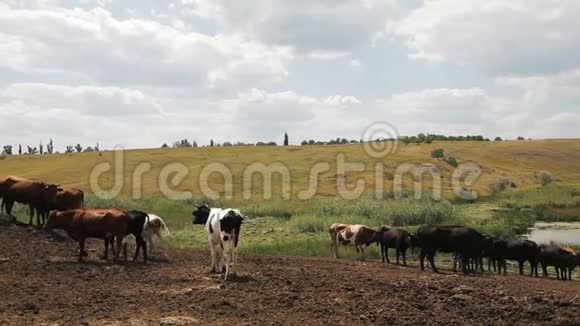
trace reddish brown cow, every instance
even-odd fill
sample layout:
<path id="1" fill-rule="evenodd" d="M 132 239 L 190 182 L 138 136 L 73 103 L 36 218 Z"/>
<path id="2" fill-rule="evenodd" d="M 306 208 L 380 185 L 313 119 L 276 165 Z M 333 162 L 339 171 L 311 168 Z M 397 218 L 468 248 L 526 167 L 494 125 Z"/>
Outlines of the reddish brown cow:
<path id="1" fill-rule="evenodd" d="M 29 223 L 31 226 L 35 210 L 38 212 L 37 217 L 37 225 L 41 224 L 40 220 L 41 216 L 44 219 L 48 212 L 47 208 L 56 201 L 56 196 L 58 189 L 58 185 L 47 184 L 43 182 L 39 182 L 17 177 L 9 177 L 1 181 L 0 187 L 3 199 L 3 205 L 7 214 L 12 217 L 12 209 L 15 202 L 31 206 L 30 213 Z"/>
<path id="2" fill-rule="evenodd" d="M 353 225 L 336 223 L 330 226 L 331 248 L 331 252 L 333 253 L 335 258 L 339 258 L 338 253 L 338 244 L 347 245 L 354 245 L 362 260 L 366 259 L 364 249 L 373 243 L 377 243 L 379 240 L 379 233 L 364 225 Z"/>
<path id="3" fill-rule="evenodd" d="M 85 248 L 85 239 L 90 238 L 107 239 L 115 236 L 117 251 L 113 245 L 114 259 L 117 260 L 118 258 L 123 238 L 127 233 L 130 218 L 129 214 L 125 211 L 117 209 L 75 209 L 62 212 L 55 211 L 51 211 L 45 227 L 49 229 L 62 229 L 66 231 L 70 237 L 79 242 L 80 249 L 79 256 L 79 261 L 86 255 Z M 106 251 L 109 241 L 105 241 Z"/>
<path id="4" fill-rule="evenodd" d="M 55 204 L 51 206 L 51 210 L 55 210 L 62 211 L 74 209 L 79 209 L 84 207 L 84 193 L 82 190 L 75 188 L 68 188 L 60 189 L 60 187 L 56 196 L 56 200 Z"/>

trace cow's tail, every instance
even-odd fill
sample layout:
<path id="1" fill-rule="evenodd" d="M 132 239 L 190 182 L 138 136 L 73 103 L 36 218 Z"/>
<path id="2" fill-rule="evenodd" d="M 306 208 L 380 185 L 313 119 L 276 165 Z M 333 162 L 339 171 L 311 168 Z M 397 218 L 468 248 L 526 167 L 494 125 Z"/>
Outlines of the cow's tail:
<path id="1" fill-rule="evenodd" d="M 85 207 L 85 198 L 84 193 L 81 189 L 80 191 L 81 197 L 80 204 L 80 208 L 84 209 Z"/>

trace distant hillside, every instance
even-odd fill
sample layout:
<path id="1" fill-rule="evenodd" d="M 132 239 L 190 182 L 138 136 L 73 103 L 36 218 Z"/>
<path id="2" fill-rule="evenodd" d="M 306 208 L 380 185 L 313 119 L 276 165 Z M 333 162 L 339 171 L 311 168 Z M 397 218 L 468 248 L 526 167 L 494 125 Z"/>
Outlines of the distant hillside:
<path id="1" fill-rule="evenodd" d="M 483 194 L 490 193 L 490 187 L 500 177 L 508 177 L 519 189 L 535 184 L 535 175 L 541 171 L 550 171 L 556 183 L 580 187 L 580 139 L 565 140 L 534 140 L 530 141 L 466 142 L 437 141 L 431 144 L 411 145 L 399 144 L 397 153 L 379 159 L 368 157 L 361 144 L 340 145 L 273 147 L 228 147 L 131 150 L 125 152 L 123 194 L 132 193 L 132 178 L 135 167 L 142 162 L 151 163 L 151 171 L 143 175 L 143 193 L 148 194 L 159 194 L 159 177 L 161 169 L 169 163 L 184 164 L 189 170 L 188 178 L 174 189 L 188 190 L 200 195 L 199 175 L 203 167 L 211 163 L 222 163 L 232 171 L 235 197 L 241 196 L 243 170 L 254 162 L 268 163 L 279 162 L 287 166 L 291 174 L 292 195 L 294 199 L 297 193 L 308 188 L 310 168 L 317 163 L 326 162 L 330 164 L 331 170 L 320 175 L 317 196 L 333 197 L 336 193 L 337 177 L 336 164 L 338 155 L 344 153 L 347 163 L 363 163 L 366 171 L 346 173 L 348 185 L 353 186 L 356 179 L 365 179 L 367 191 L 375 191 L 375 165 L 380 162 L 384 164 L 384 177 L 385 191 L 392 191 L 393 174 L 397 166 L 403 163 L 434 163 L 442 173 L 442 179 L 446 196 L 451 194 L 450 177 L 454 167 L 430 156 L 433 149 L 442 148 L 447 156 L 454 156 L 460 163 L 473 162 L 483 167 L 483 174 L 472 188 Z M 113 163 L 113 152 L 107 151 L 101 156 L 97 153 L 63 154 L 43 156 L 12 156 L 0 161 L 0 176 L 16 175 L 45 180 L 67 186 L 74 185 L 89 191 L 89 178 L 91 169 L 100 163 L 107 162 Z M 223 178 L 215 173 L 209 181 L 213 189 L 223 192 Z M 100 181 L 103 187 L 110 185 L 113 179 L 112 171 L 104 174 Z M 274 175 L 274 194 L 281 194 L 280 177 Z M 260 197 L 260 187 L 252 187 L 254 194 Z M 408 176 L 405 183 L 410 184 L 411 180 Z M 426 185 L 430 186 L 431 182 L 428 177 Z M 258 177 L 255 184 L 261 183 Z"/>

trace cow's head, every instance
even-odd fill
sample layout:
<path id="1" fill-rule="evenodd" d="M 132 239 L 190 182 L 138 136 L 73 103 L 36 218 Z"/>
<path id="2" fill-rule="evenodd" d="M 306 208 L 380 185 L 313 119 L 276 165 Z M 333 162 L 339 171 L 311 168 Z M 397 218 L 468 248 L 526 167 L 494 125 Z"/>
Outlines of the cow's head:
<path id="1" fill-rule="evenodd" d="M 61 228 L 62 226 L 61 216 L 61 212 L 54 210 L 52 210 L 49 214 L 45 226 L 44 224 L 44 228 L 49 229 Z"/>
<path id="2" fill-rule="evenodd" d="M 221 232 L 220 236 L 223 241 L 227 241 L 233 239 L 237 244 L 237 238 L 239 234 L 242 222 L 244 218 L 242 214 L 237 210 L 230 210 L 220 221 L 220 228 Z"/>
<path id="3" fill-rule="evenodd" d="M 207 220 L 208 220 L 211 209 L 207 205 L 204 205 L 200 206 L 196 206 L 196 210 L 192 213 L 193 217 L 192 224 L 198 224 L 198 225 L 202 224 L 206 224 Z"/>
<path id="4" fill-rule="evenodd" d="M 60 188 L 59 185 L 49 184 L 44 184 L 43 182 L 42 187 L 44 192 L 44 196 L 46 203 L 52 205 L 56 204 L 57 196 L 57 194 Z"/>

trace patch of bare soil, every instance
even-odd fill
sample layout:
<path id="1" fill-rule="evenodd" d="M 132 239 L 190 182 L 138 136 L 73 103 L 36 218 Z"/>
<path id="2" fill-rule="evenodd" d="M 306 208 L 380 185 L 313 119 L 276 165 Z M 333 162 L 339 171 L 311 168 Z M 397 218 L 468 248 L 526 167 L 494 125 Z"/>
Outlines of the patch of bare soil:
<path id="1" fill-rule="evenodd" d="M 440 274 L 419 271 L 417 267 L 386 266 L 378 262 L 275 256 L 240 255 L 239 276 L 225 284 L 208 272 L 209 255 L 206 251 L 174 250 L 168 251 L 169 261 L 155 261 L 146 265 L 131 262 L 115 264 L 98 259 L 103 249 L 102 241 L 91 241 L 88 262 L 80 263 L 76 261 L 77 245 L 69 241 L 58 240 L 41 231 L 15 226 L 0 226 L 0 325 L 281 325 L 296 325 L 443 324 L 580 324 L 580 281 L 564 282 L 549 279 L 515 275 L 501 276 L 489 275 L 465 276 L 448 272 Z"/>

